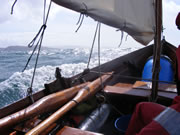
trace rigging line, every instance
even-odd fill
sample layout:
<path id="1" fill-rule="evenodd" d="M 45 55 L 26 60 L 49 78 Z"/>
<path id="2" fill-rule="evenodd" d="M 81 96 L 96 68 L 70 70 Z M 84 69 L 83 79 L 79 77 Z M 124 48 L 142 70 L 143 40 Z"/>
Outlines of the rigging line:
<path id="1" fill-rule="evenodd" d="M 121 31 L 121 38 L 120 42 L 118 46 L 119 48 L 122 44 L 123 38 L 124 37 L 124 33 L 125 32 Z"/>
<path id="2" fill-rule="evenodd" d="M 38 52 L 35 64 L 33 75 L 31 83 L 31 88 L 33 85 L 33 83 L 36 70 L 38 61 L 41 48 L 44 35 L 45 29 L 43 29 L 40 37 L 39 41 L 38 41 L 36 46 L 38 46 L 39 44 Z M 49 12 L 47 15 L 48 17 Z M 46 20 L 46 22 L 47 22 L 47 21 Z"/>
<path id="3" fill-rule="evenodd" d="M 99 27 L 98 27 L 98 64 L 99 64 L 99 67 L 102 64 L 100 63 L 100 43 L 102 43 L 100 42 L 100 30 L 101 30 L 101 23 L 98 22 Z M 99 68 L 99 69 L 101 69 Z M 99 71 L 101 71 L 99 70 Z"/>
<path id="4" fill-rule="evenodd" d="M 28 45 L 29 49 L 30 48 L 33 46 L 34 46 L 35 43 L 41 32 L 42 35 L 42 33 L 46 28 L 47 19 L 48 17 L 51 5 L 52 0 L 51 2 L 50 0 L 49 9 L 48 10 L 46 20 L 45 17 L 43 19 L 44 24 L 43 24 L 36 35 L 33 39 Z M 33 50 L 33 51 L 26 64 L 23 70 L 21 71 L 24 72 L 28 65 L 34 53 L 37 48 L 38 44 L 39 46 L 40 39 L 40 37 L 36 45 Z M 43 16 L 45 16 L 45 8 L 44 11 L 44 15 Z M 46 1 L 47 0 L 43 0 L 45 1 L 43 2 L 46 3 Z M 47 4 L 44 4 L 44 9 L 45 7 L 45 5 Z"/>
<path id="5" fill-rule="evenodd" d="M 89 68 L 91 57 L 92 59 L 92 55 L 94 46 L 97 33 L 98 29 L 98 23 L 97 23 L 95 32 L 93 40 L 91 49 L 90 54 L 88 61 L 87 68 Z"/>
<path id="6" fill-rule="evenodd" d="M 113 76 L 115 76 L 128 79 L 139 80 L 150 81 L 154 81 L 159 82 L 173 84 L 177 84 L 175 82 L 163 81 L 150 79 L 146 79 L 138 77 L 129 76 L 121 75 L 113 74 Z M 102 75 L 112 75 L 110 74 L 105 72 L 101 72 Z M 96 71 L 91 70 L 90 72 L 100 74 L 98 73 L 100 72 Z"/>
<path id="7" fill-rule="evenodd" d="M 91 48 L 90 55 L 89 55 L 87 67 L 79 77 L 75 78 L 72 82 L 72 85 L 74 83 L 79 79 L 83 79 L 83 76 L 89 72 L 90 71 L 89 67 L 91 58 L 92 58 L 92 55 L 93 51 L 96 38 L 96 37 L 98 30 L 98 26 L 99 26 L 97 22 L 96 29 L 94 35 L 94 36 Z"/>
<path id="8" fill-rule="evenodd" d="M 42 27 L 41 26 L 42 30 L 40 29 L 39 33 L 38 31 L 39 34 L 41 30 L 42 31 L 42 32 L 38 41 L 36 45 L 34 51 L 33 49 L 33 54 L 34 52 L 37 48 L 37 46 L 39 46 L 37 55 L 35 64 L 32 78 L 30 88 L 27 89 L 28 94 L 30 97 L 33 103 L 34 103 L 34 98 L 33 100 L 32 94 L 33 90 L 32 89 L 35 75 L 37 67 L 37 65 L 38 61 L 41 48 L 44 35 L 44 34 L 46 27 L 47 19 L 49 15 L 49 13 L 51 6 L 52 1 L 51 0 L 49 6 L 48 11 L 46 17 L 46 19 Z M 35 41 L 37 38 L 33 41 L 33 42 L 32 46 L 35 42 Z M 43 1 L 45 2 L 47 0 Z M 38 37 L 37 34 L 36 37 Z"/>
<path id="9" fill-rule="evenodd" d="M 44 32 L 43 30 L 43 32 L 40 39 L 38 43 L 39 43 L 39 46 L 37 55 L 35 64 L 32 78 L 31 85 L 30 87 L 32 88 L 34 80 L 36 70 L 38 61 L 41 48 L 43 38 Z"/>
<path id="10" fill-rule="evenodd" d="M 34 81 L 35 73 L 36 73 L 37 65 L 39 57 L 41 46 L 43 38 L 43 37 L 44 31 L 42 35 L 41 36 L 41 37 L 38 42 L 36 46 L 37 49 L 39 43 L 39 47 L 37 55 L 35 64 L 33 73 L 31 81 L 31 85 L 30 86 L 27 90 L 27 94 L 28 92 L 27 96 L 30 96 L 30 98 L 32 102 L 33 103 L 34 103 L 34 99 L 32 95 L 33 91 L 32 89 Z"/>
<path id="11" fill-rule="evenodd" d="M 100 40 L 101 34 L 100 36 L 101 32 L 101 24 L 102 23 L 98 22 L 98 65 L 99 75 L 101 83 L 101 87 L 104 92 L 103 82 L 102 84 L 101 68 L 101 62 L 100 57 L 101 59 L 100 54 L 100 47 L 101 43 Z"/>
<path id="12" fill-rule="evenodd" d="M 29 48 L 33 47 L 35 43 L 35 42 L 40 34 L 43 30 L 44 29 L 46 29 L 46 25 L 44 24 L 43 24 L 36 35 L 33 39 L 28 45 Z"/>
<path id="13" fill-rule="evenodd" d="M 45 24 L 45 20 L 46 16 L 45 17 L 46 9 L 46 0 L 44 0 L 44 8 L 43 12 L 44 10 L 43 15 L 43 24 Z"/>
<path id="14" fill-rule="evenodd" d="M 157 9 L 156 7 L 156 3 L 154 0 L 153 4 L 155 13 L 155 16 L 156 14 L 158 19 L 159 17 L 159 21 L 162 22 L 162 14 L 161 15 L 162 12 L 163 11 L 159 11 L 161 12 L 160 14 Z M 156 62 L 158 56 L 157 55 L 157 46 L 155 46 L 153 51 L 155 52 L 155 55 L 154 58 Z M 153 72 L 155 72 L 155 63 L 153 63 Z M 163 26 L 161 22 L 161 28 L 162 26 L 161 33 L 163 32 Z M 156 34 L 156 29 L 155 32 Z M 162 9 L 161 8 L 161 10 L 162 10 Z M 157 20 L 156 19 L 156 21 L 157 21 Z M 161 47 L 161 49 L 162 49 L 162 48 Z"/>
<path id="15" fill-rule="evenodd" d="M 46 18 L 44 23 L 45 23 L 46 26 L 48 18 L 49 17 L 49 13 L 51 8 L 52 0 L 50 0 L 49 7 L 48 9 Z"/>
<path id="16" fill-rule="evenodd" d="M 125 40 L 126 42 L 129 35 L 127 33 Z"/>
<path id="17" fill-rule="evenodd" d="M 11 16 L 13 14 L 13 10 L 15 5 L 17 1 L 18 0 L 15 0 L 11 8 Z"/>
<path id="18" fill-rule="evenodd" d="M 98 73 L 100 78 L 101 84 L 101 88 L 103 93 L 105 97 L 107 102 L 108 102 L 109 105 L 110 103 L 112 107 L 115 111 L 121 115 L 125 115 L 117 109 L 113 104 L 111 104 L 112 103 L 108 100 L 107 95 L 104 91 L 104 86 L 102 82 L 102 78 L 101 74 L 102 76 L 101 72 L 102 74 L 101 69 L 101 64 L 100 60 L 101 62 L 100 57 L 101 59 L 100 54 L 100 42 L 101 44 L 100 40 L 101 34 L 100 36 L 101 32 L 101 23 L 98 22 L 98 68 L 99 66 L 98 71 L 99 69 Z"/>
<path id="19" fill-rule="evenodd" d="M 43 20 L 43 24 L 38 32 L 31 42 L 28 44 L 28 47 L 30 47 L 34 46 L 34 44 L 40 34 L 43 34 L 41 33 L 45 30 L 43 29 L 46 29 L 47 26 L 46 26 L 49 15 L 50 10 L 52 2 L 53 1 L 50 1 L 49 6 L 46 17 L 45 16 L 45 9 L 44 10 L 44 14 L 43 17 L 44 15 Z M 46 2 L 46 0 L 44 0 L 44 3 L 47 3 Z M 44 8 L 45 8 L 46 8 L 45 4 L 44 4 Z"/>
<path id="20" fill-rule="evenodd" d="M 46 29 L 42 27 L 46 27 L 46 25 L 44 25 L 42 26 L 41 27 L 39 31 L 32 41 L 28 44 L 28 46 L 30 49 L 33 45 L 34 46 L 36 40 L 40 34 L 42 30 Z M 28 60 L 23 70 L 21 71 L 24 72 L 25 71 L 31 59 L 34 54 L 34 53 L 36 50 L 39 44 L 40 40 L 40 37 L 33 50 L 33 51 L 28 59 Z"/>
<path id="21" fill-rule="evenodd" d="M 33 51 L 28 59 L 28 60 L 23 70 L 21 71 L 24 72 L 25 71 L 32 57 L 34 53 L 37 48 L 38 44 L 34 47 Z"/>
<path id="22" fill-rule="evenodd" d="M 79 25 L 75 32 L 78 32 L 78 31 L 82 25 L 84 19 L 84 14 L 81 13 L 82 14 L 82 19 L 80 18 L 81 20 Z M 81 16 L 80 17 L 81 17 Z"/>
<path id="23" fill-rule="evenodd" d="M 100 64 L 101 66 L 100 60 L 101 62 L 100 55 L 100 35 L 101 23 L 98 23 L 99 27 L 98 32 L 98 61 L 99 65 L 97 66 L 99 67 L 98 70 L 100 71 L 96 72 L 99 74 L 100 78 L 102 91 L 105 98 L 106 98 L 106 102 L 111 105 L 114 110 L 121 115 L 125 115 L 117 109 L 113 104 L 112 105 L 109 99 L 108 101 L 107 95 L 104 91 L 104 87 L 102 82 L 102 78 L 101 74 L 102 75 L 101 68 Z M 109 75 L 111 75 L 110 73 Z"/>
<path id="24" fill-rule="evenodd" d="M 86 9 L 84 9 L 81 11 L 79 12 L 81 12 L 77 23 L 76 25 L 78 25 L 79 23 L 79 25 L 75 32 L 79 32 L 78 31 L 82 24 L 84 20 L 84 16 L 87 15 L 87 11 L 88 9 L 86 4 L 84 3 L 82 3 L 85 8 Z M 82 19 L 81 20 L 81 18 L 82 18 Z"/>
<path id="25" fill-rule="evenodd" d="M 107 95 L 104 91 L 104 84 L 102 82 L 102 78 L 101 74 L 102 76 L 101 72 L 102 74 L 101 70 L 101 66 L 99 65 L 101 65 L 100 60 L 100 37 L 101 23 L 98 23 L 99 27 L 98 32 L 98 62 L 99 66 L 98 64 L 99 69 L 98 67 L 99 72 L 98 70 L 99 74 L 101 83 L 101 88 L 103 93 L 105 97 L 107 102 L 108 102 L 109 105 L 110 103 L 112 107 L 115 111 L 121 115 L 125 115 L 117 109 L 113 104 L 111 104 L 112 103 L 108 100 Z"/>
<path id="26" fill-rule="evenodd" d="M 102 75 L 101 77 L 102 74 L 100 64 L 101 66 L 100 59 L 100 37 L 101 23 L 98 22 L 97 24 L 98 36 L 98 62 L 99 66 L 98 64 L 99 70 L 99 71 L 95 73 L 98 73 L 100 77 L 102 91 L 105 97 L 108 104 L 110 104 L 111 104 L 112 107 L 115 111 L 121 115 L 125 115 L 121 112 L 112 104 L 111 103 L 108 99 L 107 96 L 107 95 L 104 91 L 104 87 L 102 81 Z M 109 75 L 111 75 L 110 73 Z"/>
<path id="27" fill-rule="evenodd" d="M 78 20 L 76 24 L 77 26 L 79 24 L 82 16 L 82 14 L 81 12 Z"/>

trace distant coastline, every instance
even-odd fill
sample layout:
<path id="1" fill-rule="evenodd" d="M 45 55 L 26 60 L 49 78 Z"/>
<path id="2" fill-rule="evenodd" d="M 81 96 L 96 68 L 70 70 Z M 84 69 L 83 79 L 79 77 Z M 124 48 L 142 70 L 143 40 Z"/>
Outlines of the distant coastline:
<path id="1" fill-rule="evenodd" d="M 30 48 L 26 46 L 7 46 L 9 47 L 1 48 L 0 47 L 0 51 L 31 51 L 33 48 L 34 47 Z M 42 47 L 42 49 L 52 49 L 47 47 L 46 47 Z"/>

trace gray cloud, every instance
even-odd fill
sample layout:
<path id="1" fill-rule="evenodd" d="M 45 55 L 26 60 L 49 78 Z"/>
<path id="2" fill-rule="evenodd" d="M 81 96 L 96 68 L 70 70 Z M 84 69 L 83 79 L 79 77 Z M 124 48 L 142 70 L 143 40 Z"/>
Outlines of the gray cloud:
<path id="1" fill-rule="evenodd" d="M 7 0 L 3 0 L 2 2 L 1 0 L 0 9 L 1 9 L 0 16 L 0 23 L 7 23 L 5 22 L 10 21 L 14 19 L 21 20 L 31 18 L 31 20 L 36 20 L 40 18 L 42 16 L 43 12 L 43 0 L 22 0 L 24 1 L 17 0 L 17 1 L 14 7 L 13 14 L 14 15 L 9 14 L 11 13 L 11 8 L 14 2 L 13 0 L 9 1 Z"/>
<path id="2" fill-rule="evenodd" d="M 0 16 L 0 23 L 3 23 L 9 20 L 10 18 L 10 9 L 11 7 L 9 2 L 5 0 L 3 1 L 1 1 L 0 8 L 1 9 Z"/>
<path id="3" fill-rule="evenodd" d="M 10 16 L 11 9 L 12 3 L 13 5 L 14 0 L 1 0 L 0 9 L 0 45 L 5 44 L 10 45 L 14 43 L 24 45 L 28 43 L 32 39 L 39 29 L 42 23 L 43 9 L 43 0 L 18 0 L 14 8 L 14 14 Z M 77 45 L 89 43 L 88 39 L 91 40 L 91 35 L 84 37 L 84 35 L 87 35 L 87 31 L 90 29 L 94 30 L 95 25 L 91 25 L 86 27 L 87 24 L 83 24 L 83 26 L 77 34 L 73 34 L 76 28 L 75 24 L 79 17 L 79 14 L 72 12 L 54 4 L 53 5 L 49 17 L 47 30 L 45 35 L 47 37 L 43 43 L 48 45 L 52 44 L 55 45 L 59 45 L 60 43 L 65 44 L 79 44 Z M 164 28 L 165 26 L 164 34 L 167 40 L 174 44 L 178 44 L 178 36 L 179 34 L 176 27 L 174 23 L 174 19 L 179 11 L 179 6 L 175 3 L 169 2 L 171 1 L 180 3 L 180 0 L 164 0 L 163 3 L 167 5 L 164 8 Z M 109 35 L 109 29 L 102 33 L 104 33 L 108 40 L 108 44 L 114 43 L 114 40 L 119 38 L 119 34 L 110 37 L 114 37 L 108 39 Z M 88 33 L 93 35 L 94 31 Z M 89 20 L 85 21 L 89 23 Z M 93 26 L 91 29 L 89 26 Z M 18 34 L 18 32 L 21 33 L 22 34 Z M 48 0 L 47 3 L 50 1 Z M 61 36 L 61 38 L 58 37 Z"/>

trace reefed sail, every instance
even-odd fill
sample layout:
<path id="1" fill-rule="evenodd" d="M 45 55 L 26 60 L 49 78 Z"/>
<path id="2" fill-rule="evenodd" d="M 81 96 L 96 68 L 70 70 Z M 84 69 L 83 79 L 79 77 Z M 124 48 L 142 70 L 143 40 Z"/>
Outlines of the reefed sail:
<path id="1" fill-rule="evenodd" d="M 119 29 L 126 32 L 130 35 L 137 41 L 144 45 L 146 45 L 151 41 L 152 41 L 154 37 L 155 19 L 155 15 L 154 0 L 51 0 L 53 1 L 59 5 L 87 15 L 98 21 L 111 26 Z"/>

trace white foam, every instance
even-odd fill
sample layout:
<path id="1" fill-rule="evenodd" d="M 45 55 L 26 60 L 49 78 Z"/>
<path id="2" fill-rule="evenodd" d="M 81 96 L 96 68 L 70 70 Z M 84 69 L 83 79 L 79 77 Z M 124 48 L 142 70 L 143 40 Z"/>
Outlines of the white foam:
<path id="1" fill-rule="evenodd" d="M 65 64 L 54 66 L 43 66 L 39 68 L 37 68 L 36 74 L 33 87 L 36 92 L 38 89 L 42 89 L 44 83 L 47 83 L 55 79 L 54 75 L 55 73 L 55 68 L 58 67 L 61 69 L 62 69 L 62 75 L 66 77 L 69 77 L 77 74 L 81 72 L 85 69 L 87 68 L 87 63 L 79 63 L 73 64 L 75 63 L 71 63 L 69 64 Z M 26 90 L 30 85 L 33 72 L 33 69 L 27 69 L 29 70 L 25 70 L 24 73 L 18 72 L 14 73 L 10 78 L 5 81 L 0 83 L 0 90 L 1 92 L 3 88 L 6 87 L 10 89 L 14 84 L 17 84 L 20 89 L 24 89 Z M 135 50 L 134 48 L 127 48 L 123 49 L 121 48 L 118 48 L 114 49 L 103 49 L 101 52 L 101 64 L 111 60 L 120 56 L 128 53 Z M 72 49 L 67 52 L 68 51 L 63 49 L 55 50 L 52 52 L 48 52 L 44 51 L 44 54 L 47 54 L 52 55 L 57 53 L 61 53 L 63 52 L 67 54 L 68 53 L 72 53 L 76 55 L 82 55 L 82 57 L 85 55 L 89 55 L 89 51 L 88 49 L 76 48 L 74 49 Z M 98 65 L 98 60 L 97 51 L 95 50 L 92 57 L 90 64 L 90 68 L 92 68 Z"/>
<path id="2" fill-rule="evenodd" d="M 44 49 L 40 51 L 40 55 L 52 55 L 56 54 L 55 50 L 53 49 L 49 50 L 51 49 L 47 50 L 44 50 Z M 31 55 L 33 51 L 31 50 L 32 51 L 28 51 L 27 54 L 30 55 Z M 38 50 L 37 49 L 34 53 L 34 54 L 38 54 Z"/>
<path id="3" fill-rule="evenodd" d="M 70 77 L 75 75 L 81 72 L 85 69 L 87 68 L 87 63 L 79 62 L 81 63 L 75 63 L 65 64 L 54 66 L 44 66 L 37 68 L 36 73 L 34 80 L 33 87 L 33 92 L 36 92 L 44 88 L 44 84 L 52 82 L 55 78 L 55 71 L 56 67 L 58 67 L 63 70 L 62 71 L 62 76 L 66 77 Z M 10 78 L 0 83 L 0 92 L 6 91 L 6 92 L 9 96 L 13 91 L 18 90 L 19 97 L 25 97 L 27 94 L 27 89 L 30 87 L 31 83 L 32 75 L 34 70 L 33 68 L 31 69 L 26 70 L 22 73 L 23 72 L 17 72 L 13 74 Z M 135 50 L 133 47 L 133 49 L 129 48 L 123 49 L 115 48 L 117 49 L 105 49 L 101 50 L 101 64 L 128 53 Z M 90 51 L 87 49 L 78 48 L 74 49 L 61 49 L 50 51 L 51 52 L 44 51 L 43 55 L 54 55 L 62 53 L 68 54 L 69 53 L 83 57 L 88 56 Z M 98 65 L 98 60 L 97 51 L 94 51 L 90 64 L 90 68 L 92 68 Z M 5 99 L 7 95 L 3 95 Z M 8 99 L 12 102 L 13 99 Z"/>

